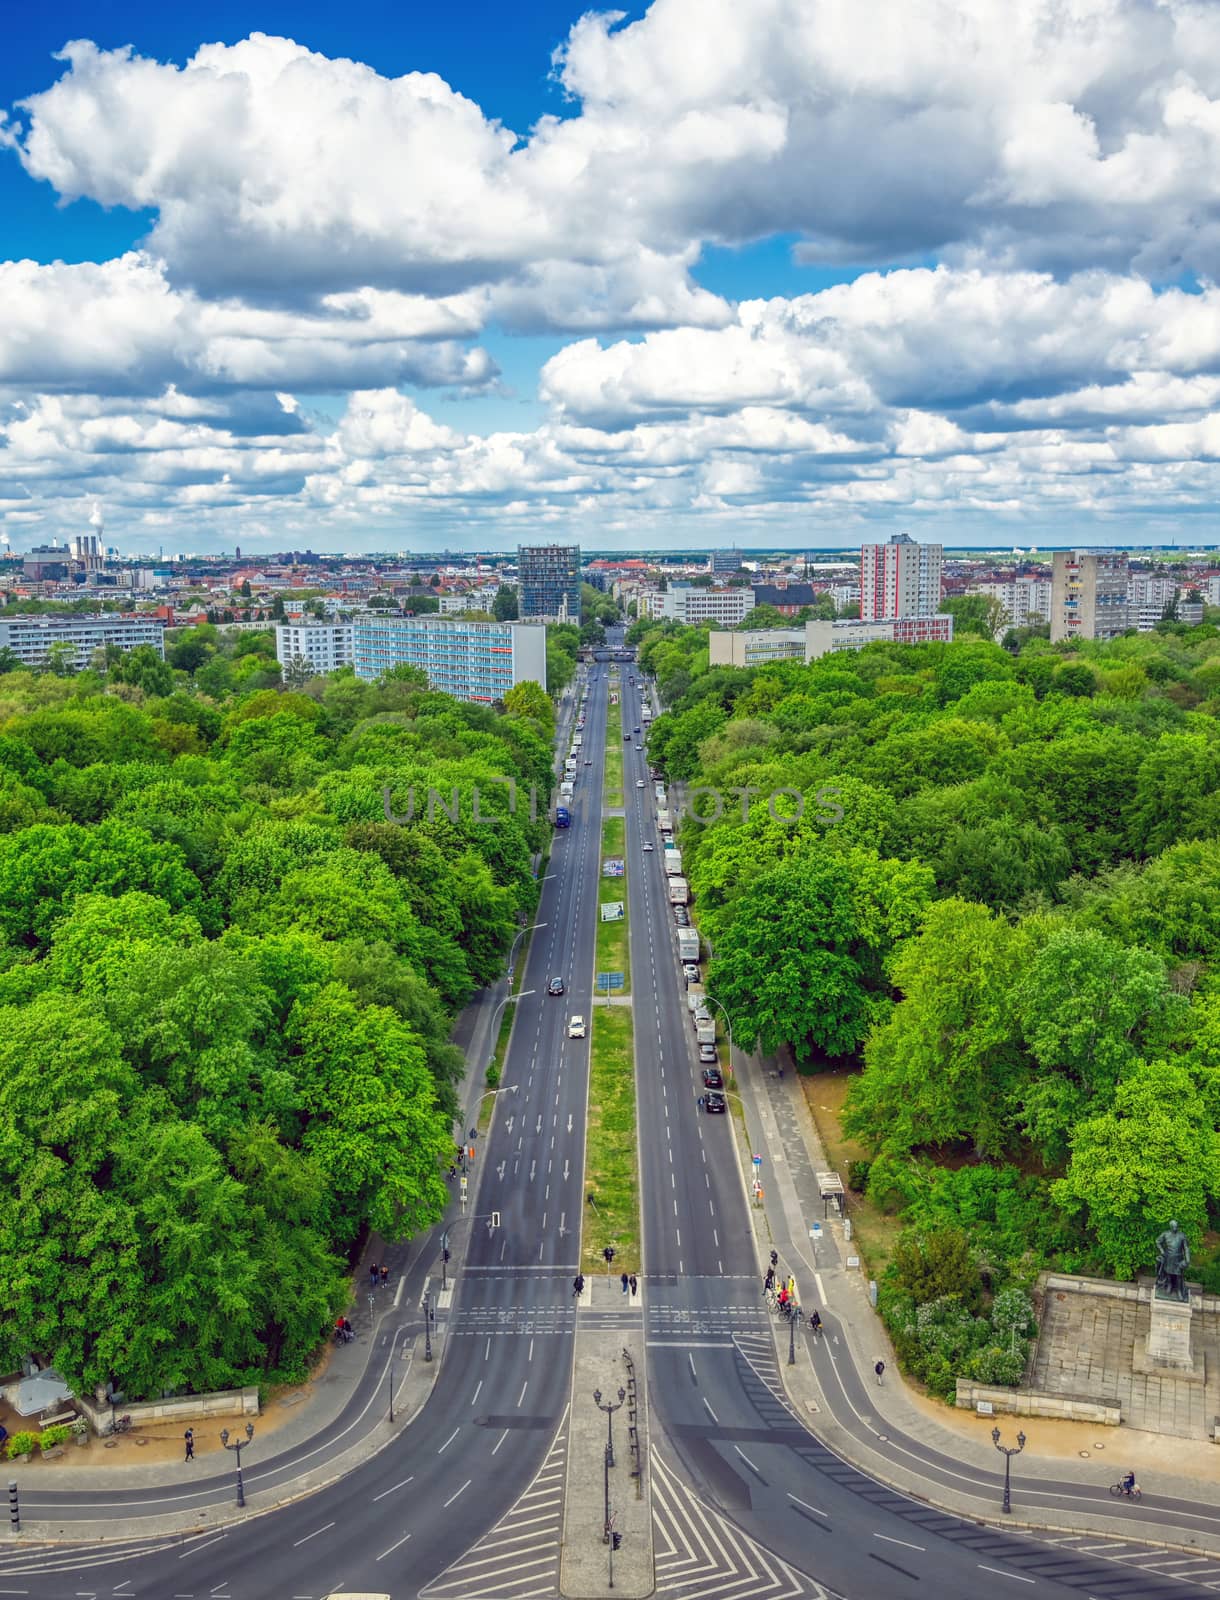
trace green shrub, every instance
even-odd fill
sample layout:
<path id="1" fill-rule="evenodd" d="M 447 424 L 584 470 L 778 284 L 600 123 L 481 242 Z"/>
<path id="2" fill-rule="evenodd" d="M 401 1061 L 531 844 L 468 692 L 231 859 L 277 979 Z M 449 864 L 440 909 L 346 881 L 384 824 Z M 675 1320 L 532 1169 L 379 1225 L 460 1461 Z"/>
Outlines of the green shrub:
<path id="1" fill-rule="evenodd" d="M 38 1444 L 38 1436 L 31 1431 L 22 1431 L 12 1435 L 7 1442 L 6 1449 L 7 1458 L 11 1460 L 23 1455 L 31 1454 Z"/>
<path id="2" fill-rule="evenodd" d="M 873 1163 L 869 1160 L 856 1160 L 849 1163 L 848 1168 L 848 1185 L 853 1191 L 863 1194 L 867 1188 Z"/>
<path id="3" fill-rule="evenodd" d="M 500 1069 L 494 1062 L 486 1068 L 485 1079 L 487 1087 L 492 1088 L 498 1087 L 500 1080 Z"/>
<path id="4" fill-rule="evenodd" d="M 68 1424 L 59 1424 L 44 1428 L 39 1436 L 39 1443 L 42 1450 L 46 1451 L 65 1443 L 72 1437 L 73 1427 Z"/>

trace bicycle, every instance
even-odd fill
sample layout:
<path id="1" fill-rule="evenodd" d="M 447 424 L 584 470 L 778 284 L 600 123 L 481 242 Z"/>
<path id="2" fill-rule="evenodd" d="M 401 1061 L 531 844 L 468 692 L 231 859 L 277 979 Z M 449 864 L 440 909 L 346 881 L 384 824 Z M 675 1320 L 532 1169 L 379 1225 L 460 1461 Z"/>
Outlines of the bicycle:
<path id="1" fill-rule="evenodd" d="M 1125 1497 L 1138 1502 L 1142 1499 L 1142 1492 L 1138 1484 L 1128 1487 L 1125 1483 L 1121 1482 L 1111 1485 L 1109 1491 L 1111 1495 L 1117 1498 Z"/>

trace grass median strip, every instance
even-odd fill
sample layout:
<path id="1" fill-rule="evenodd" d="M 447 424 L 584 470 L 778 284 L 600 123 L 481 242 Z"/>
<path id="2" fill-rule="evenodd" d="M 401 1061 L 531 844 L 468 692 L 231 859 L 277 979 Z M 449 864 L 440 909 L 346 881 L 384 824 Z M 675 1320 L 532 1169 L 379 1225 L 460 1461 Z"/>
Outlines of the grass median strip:
<path id="1" fill-rule="evenodd" d="M 624 861 L 623 877 L 599 876 L 599 917 L 596 935 L 595 986 L 597 982 L 596 974 L 606 972 L 622 973 L 622 987 L 610 993 L 626 996 L 630 991 L 626 864 L 624 852 L 625 818 L 603 818 L 601 864 L 610 856 Z M 624 907 L 623 919 L 616 921 L 602 921 L 600 911 L 603 904 L 620 900 Z M 606 992 L 595 988 L 596 993 Z"/>
<path id="2" fill-rule="evenodd" d="M 586 1187 L 581 1264 L 583 1272 L 606 1270 L 602 1252 L 608 1244 L 616 1250 L 612 1273 L 640 1271 L 639 1179 L 638 1175 L 632 1014 L 629 1007 L 595 1006 L 592 1025 L 586 1159 Z"/>
<path id="3" fill-rule="evenodd" d="M 618 706 L 610 706 L 608 712 L 606 728 L 603 791 L 603 802 L 606 807 L 617 808 L 624 806 L 623 789 L 623 767 L 621 745 L 622 730 L 621 725 L 622 718 Z M 611 678 L 611 690 L 617 689 L 616 679 Z"/>

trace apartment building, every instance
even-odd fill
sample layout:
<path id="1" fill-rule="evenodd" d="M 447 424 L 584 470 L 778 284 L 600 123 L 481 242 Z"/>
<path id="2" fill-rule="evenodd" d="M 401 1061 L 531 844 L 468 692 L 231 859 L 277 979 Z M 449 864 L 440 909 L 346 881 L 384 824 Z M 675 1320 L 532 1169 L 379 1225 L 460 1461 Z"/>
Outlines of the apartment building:
<path id="1" fill-rule="evenodd" d="M 767 665 L 776 661 L 790 659 L 805 660 L 806 642 L 805 629 L 801 627 L 793 629 L 782 628 L 729 631 L 712 630 L 709 634 L 709 665 L 745 668 Z"/>
<path id="2" fill-rule="evenodd" d="M 422 668 L 431 687 L 460 699 L 488 705 L 503 699 L 508 690 L 520 682 L 533 681 L 546 688 L 546 629 L 539 623 L 470 621 L 436 616 L 386 617 L 369 614 L 353 623 L 353 655 L 357 676 L 371 681 L 394 666 L 405 664 Z"/>
<path id="3" fill-rule="evenodd" d="M 654 618 L 672 619 L 688 625 L 709 621 L 725 626 L 735 626 L 744 620 L 756 603 L 753 590 L 745 587 L 720 589 L 690 586 L 674 582 L 665 593 L 650 596 L 649 612 Z"/>
<path id="4" fill-rule="evenodd" d="M 1104 639 L 1119 635 L 1133 625 L 1128 597 L 1129 571 L 1127 554 L 1123 552 L 1077 550 L 1054 553 L 1052 566 L 1051 639 L 1057 641 L 1077 638 Z"/>
<path id="5" fill-rule="evenodd" d="M 1010 580 L 984 581 L 971 584 L 965 592 L 992 597 L 1000 603 L 1002 622 L 1008 626 L 1019 627 L 1047 622 L 1050 616 L 1053 586 L 1049 580 L 1033 577 L 1018 577 Z"/>
<path id="6" fill-rule="evenodd" d="M 522 619 L 580 622 L 581 614 L 580 585 L 580 547 L 575 545 L 518 546 L 518 582 L 519 612 Z"/>
<path id="7" fill-rule="evenodd" d="M 112 644 L 125 652 L 147 644 L 163 659 L 165 620 L 158 617 L 127 618 L 104 614 L 70 616 L 14 616 L 0 622 L 0 649 L 8 649 L 26 666 L 39 667 L 47 663 L 52 646 L 66 644 L 75 650 L 74 671 L 89 667 L 94 650 Z"/>
<path id="8" fill-rule="evenodd" d="M 778 584 L 756 584 L 752 586 L 756 605 L 770 605 L 785 615 L 794 615 L 800 610 L 817 602 L 821 592 L 808 583 L 782 583 Z"/>
<path id="9" fill-rule="evenodd" d="M 942 588 L 943 547 L 937 544 L 921 544 L 906 534 L 893 535 L 886 544 L 864 545 L 861 550 L 860 577 L 861 618 L 865 620 L 913 617 L 937 614 L 941 602 Z"/>
<path id="10" fill-rule="evenodd" d="M 281 666 L 286 668 L 297 663 L 304 663 L 314 675 L 322 675 L 351 664 L 353 659 L 353 624 L 302 620 L 276 625 L 276 656 Z"/>
<path id="11" fill-rule="evenodd" d="M 457 593 L 443 593 L 438 597 L 440 615 L 458 615 L 473 611 L 490 612 L 498 589 L 494 587 L 487 590 L 473 590 Z"/>

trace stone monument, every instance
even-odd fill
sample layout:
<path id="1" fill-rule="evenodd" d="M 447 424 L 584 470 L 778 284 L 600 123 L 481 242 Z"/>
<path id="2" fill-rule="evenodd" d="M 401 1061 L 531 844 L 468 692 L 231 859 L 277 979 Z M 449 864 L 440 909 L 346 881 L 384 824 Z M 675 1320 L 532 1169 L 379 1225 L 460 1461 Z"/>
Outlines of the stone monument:
<path id="1" fill-rule="evenodd" d="M 1191 1330 L 1192 1306 L 1186 1275 L 1190 1262 L 1189 1244 L 1175 1219 L 1156 1239 L 1157 1265 L 1155 1287 L 1151 1296 L 1149 1333 L 1143 1352 L 1137 1351 L 1137 1369 L 1149 1374 L 1160 1372 L 1189 1380 L 1203 1380 L 1202 1359 L 1196 1360 L 1192 1351 Z"/>

